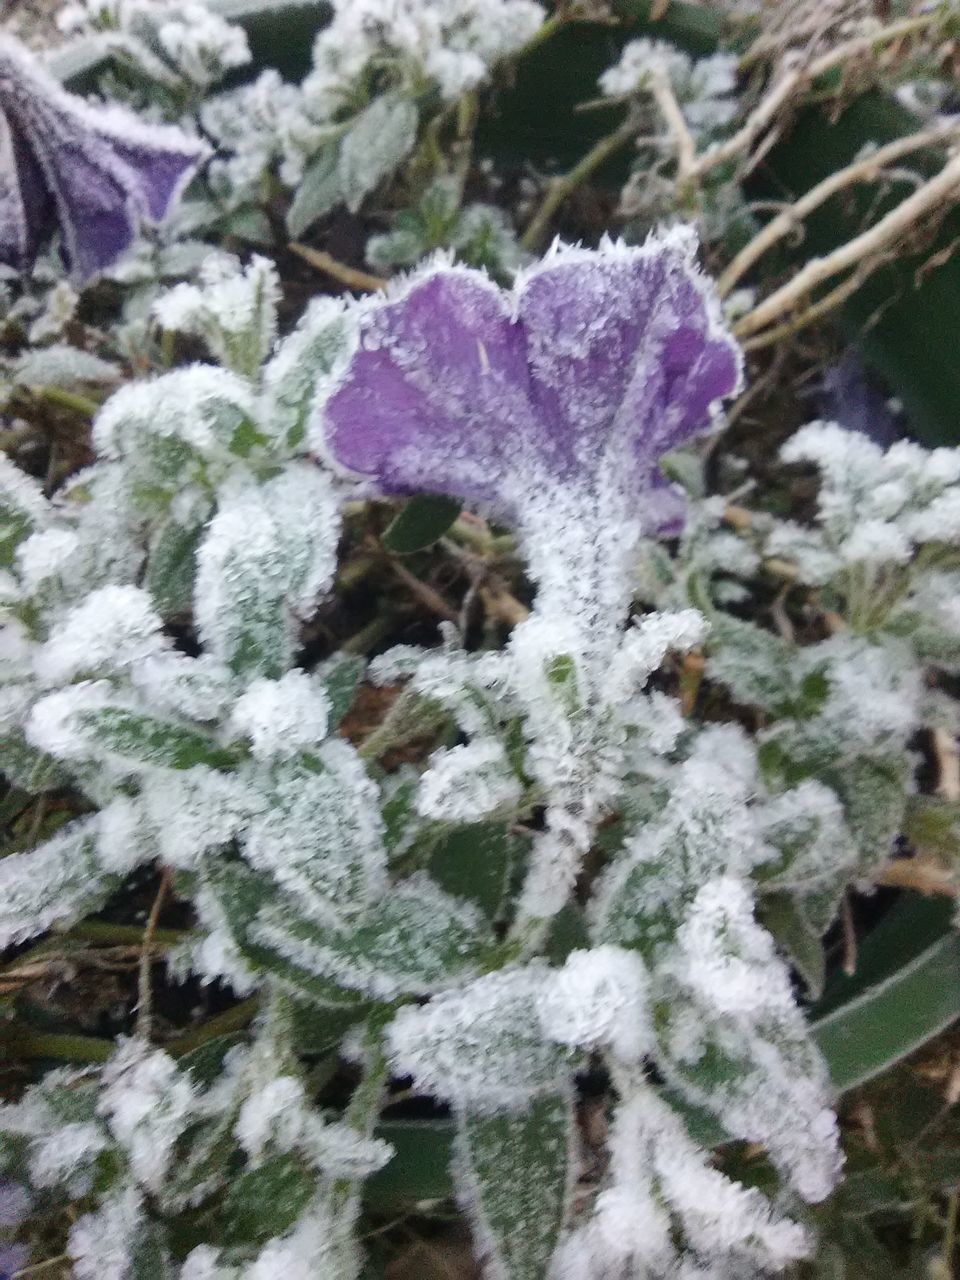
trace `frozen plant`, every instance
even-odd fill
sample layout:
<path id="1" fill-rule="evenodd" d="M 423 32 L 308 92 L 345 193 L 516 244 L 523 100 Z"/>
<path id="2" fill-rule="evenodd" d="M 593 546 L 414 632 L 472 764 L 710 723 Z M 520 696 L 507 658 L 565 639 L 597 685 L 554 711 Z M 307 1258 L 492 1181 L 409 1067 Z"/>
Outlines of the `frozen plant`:
<path id="1" fill-rule="evenodd" d="M 355 353 L 327 388 L 313 425 L 316 444 L 341 467 L 394 495 L 425 488 L 470 500 L 515 527 L 538 591 L 536 613 L 513 632 L 506 657 L 478 671 L 478 681 L 507 687 L 525 708 L 530 765 L 547 806 L 546 830 L 538 836 L 520 912 L 531 922 L 549 919 L 564 903 L 599 822 L 612 803 L 624 765 L 622 709 L 671 648 L 685 649 L 702 638 L 695 615 L 665 615 L 622 635 L 630 594 L 630 565 L 642 533 L 657 528 L 672 505 L 658 458 L 709 425 L 711 409 L 739 383 L 739 355 L 722 328 L 714 299 L 692 264 L 693 245 L 686 236 L 676 235 L 634 249 L 607 241 L 597 253 L 557 245 L 543 261 L 520 276 L 512 294 L 503 293 L 479 273 L 437 261 L 412 278 L 390 299 L 363 309 Z"/>
<path id="2" fill-rule="evenodd" d="M 617 1280 L 633 1271 L 668 1280 L 713 1264 L 723 1276 L 775 1275 L 813 1248 L 799 1203 L 824 1199 L 841 1169 L 828 1077 L 761 911 L 777 893 L 814 918 L 862 866 L 859 829 L 839 780 L 789 777 L 776 721 L 758 741 L 734 724 L 699 725 L 651 678 L 724 630 L 712 591 L 717 548 L 683 570 L 684 540 L 667 606 L 630 619 L 641 555 L 683 524 L 687 504 L 660 461 L 709 429 L 740 382 L 741 360 L 688 233 L 673 231 L 638 246 L 556 247 L 505 290 L 483 273 L 440 255 L 382 295 L 348 303 L 316 298 L 293 333 L 277 341 L 277 279 L 271 263 L 218 257 L 155 303 L 155 324 L 200 338 L 218 362 L 181 367 L 121 387 L 101 408 L 92 427 L 97 460 L 52 500 L 11 464 L 0 468 L 5 562 L 2 711 L 8 776 L 35 794 L 70 785 L 84 812 L 0 861 L 0 944 L 20 944 L 94 914 L 137 868 L 157 864 L 193 922 L 169 958 L 172 976 L 220 982 L 260 1003 L 251 1036 L 182 1055 L 151 1045 L 150 998 L 101 1070 L 51 1074 L 0 1113 L 0 1175 L 20 1181 L 41 1213 L 66 1196 L 80 1205 L 63 1242 L 77 1275 L 129 1274 L 142 1242 L 180 1280 L 284 1274 L 355 1280 L 361 1269 L 361 1182 L 393 1156 L 375 1130 L 391 1076 L 449 1106 L 455 1131 L 451 1175 L 488 1275 L 505 1280 Z M 503 648 L 471 651 L 448 623 L 436 648 L 392 647 L 371 662 L 303 646 L 307 623 L 335 583 L 345 501 L 444 493 L 511 529 L 536 594 Z M 607 1075 L 612 1103 L 609 1170 L 574 1213 L 576 1073 L 589 1063 Z M 780 1183 L 774 1199 L 715 1169 L 655 1080 L 714 1118 L 718 1134 L 761 1146 Z M 821 650 L 782 715 L 800 723 L 806 695 L 834 733 L 858 691 L 849 653 Z M 403 687 L 383 724 L 361 744 L 344 735 L 344 715 L 362 678 Z M 866 750 L 906 733 L 895 672 L 874 664 L 869 678 L 891 682 L 891 698 L 874 700 Z M 323 1107 L 303 1059 L 318 1042 L 337 1065 L 338 1108 Z M 389 774 L 386 751 L 407 717 L 429 741 L 416 762 Z M 561 914 L 580 920 L 576 945 L 563 942 Z M 173 1262 L 185 1222 L 197 1247 Z"/>
<path id="3" fill-rule="evenodd" d="M 531 0 L 337 0 L 330 22 L 315 39 L 312 69 L 300 85 L 285 84 L 274 70 L 264 70 L 256 81 L 207 101 L 202 110 L 203 123 L 222 151 L 210 171 L 213 196 L 229 209 L 260 203 L 274 176 L 296 191 L 288 217 L 289 230 L 298 237 L 327 211 L 342 203 L 355 212 L 362 200 L 407 159 L 417 142 L 419 124 L 431 111 L 430 90 L 439 94 L 441 109 L 481 87 L 498 63 L 520 52 L 546 20 L 542 6 Z M 505 239 L 498 217 L 473 211 L 460 234 L 462 242 Z"/>
<path id="4" fill-rule="evenodd" d="M 628 42 L 618 62 L 602 74 L 599 83 L 604 95 L 615 98 L 650 92 L 653 81 L 662 76 L 672 85 L 687 124 L 695 137 L 706 138 L 728 124 L 737 112 L 739 106 L 735 97 L 737 59 L 732 55 L 720 53 L 694 60 L 674 46 L 664 42 L 642 39 Z"/>
<path id="5" fill-rule="evenodd" d="M 191 91 L 202 93 L 220 80 L 229 71 L 250 62 L 250 53 L 243 29 L 227 21 L 202 0 L 176 0 L 172 3 L 155 0 L 82 0 L 64 5 L 57 17 L 59 28 L 69 35 L 93 37 L 100 45 L 134 66 L 164 88 L 179 96 L 182 83 Z"/>
<path id="6" fill-rule="evenodd" d="M 149 125 L 116 106 L 93 107 L 64 91 L 20 43 L 5 36 L 0 44 L 0 124 L 4 137 L 4 178 L 0 193 L 0 261 L 21 269 L 29 265 L 54 227 L 59 228 L 61 253 L 77 281 L 83 282 L 116 261 L 131 244 L 141 221 L 161 221 L 206 154 L 204 145 L 175 128 Z"/>

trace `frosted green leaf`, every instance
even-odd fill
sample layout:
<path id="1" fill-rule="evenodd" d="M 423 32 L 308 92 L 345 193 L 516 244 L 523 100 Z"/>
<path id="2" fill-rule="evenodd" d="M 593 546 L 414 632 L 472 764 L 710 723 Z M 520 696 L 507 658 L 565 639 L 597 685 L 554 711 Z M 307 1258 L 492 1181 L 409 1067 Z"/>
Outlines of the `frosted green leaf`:
<path id="1" fill-rule="evenodd" d="M 33 794 L 55 789 L 66 784 L 66 774 L 53 757 L 31 746 L 19 731 L 0 734 L 0 772 L 14 786 Z"/>
<path id="2" fill-rule="evenodd" d="M 745 884 L 727 876 L 704 883 L 689 907 L 678 932 L 676 946 L 662 966 L 661 977 L 673 979 L 663 990 L 670 998 L 661 1027 L 658 1063 L 669 1082 L 694 1104 L 713 1110 L 732 1137 L 764 1144 L 777 1167 L 805 1199 L 819 1202 L 832 1190 L 842 1164 L 835 1116 L 831 1110 L 826 1067 L 810 1036 L 803 1014 L 795 1003 L 788 970 L 777 956 L 772 938 L 754 921 L 752 899 Z"/>
<path id="3" fill-rule="evenodd" d="M 165 619 L 188 613 L 192 606 L 197 550 L 203 531 L 203 525 L 191 523 L 184 524 L 172 517 L 162 523 L 152 537 L 148 555 L 145 583 L 157 609 Z"/>
<path id="4" fill-rule="evenodd" d="M 462 1114 L 458 1118 L 453 1171 L 456 1193 L 471 1222 L 478 1251 L 484 1260 L 484 1275 L 491 1280 L 541 1280 L 546 1275 L 567 1216 L 575 1168 L 573 1154 L 575 1137 L 572 1096 L 569 1091 L 532 1100 L 527 1109 L 518 1114 Z"/>
<path id="5" fill-rule="evenodd" d="M 295 615 L 307 616 L 333 579 L 339 530 L 339 511 L 329 478 L 313 465 L 293 463 L 275 479 L 258 488 L 245 488 L 223 499 L 198 550 L 198 567 L 195 595 L 195 620 L 206 650 L 240 673 L 277 679 L 291 666 L 295 640 Z"/>
<path id="6" fill-rule="evenodd" d="M 419 117 L 416 105 L 408 99 L 387 94 L 377 98 L 359 115 L 344 139 L 340 149 L 339 174 L 341 197 L 351 212 L 356 212 L 365 196 L 374 189 L 381 180 L 394 172 L 410 152 L 415 144 Z"/>
<path id="7" fill-rule="evenodd" d="M 245 267 L 232 255 L 215 252 L 207 256 L 198 273 L 198 284 L 180 284 L 159 297 L 154 304 L 153 312 L 163 329 L 200 336 L 218 362 L 239 375 L 256 380 L 275 340 L 277 327 L 277 305 L 280 294 L 279 278 L 273 262 L 256 254 Z"/>
<path id="8" fill-rule="evenodd" d="M 49 517 L 49 506 L 38 483 L 31 477 L 27 475 L 4 455 L 0 453 L 0 567 L 12 566 L 15 547 L 31 533 L 44 527 Z"/>
<path id="9" fill-rule="evenodd" d="M 329 715 L 331 728 L 336 728 L 341 724 L 350 707 L 364 673 L 365 662 L 362 658 L 345 653 L 337 653 L 318 669 L 317 674 L 323 682 L 330 710 Z"/>
<path id="10" fill-rule="evenodd" d="M 153 711 L 180 716 L 190 720 L 208 722 L 219 720 L 235 697 L 234 678 L 229 668 L 214 657 L 204 654 L 192 658 L 178 651 L 170 650 L 144 659 L 134 665 L 130 673 L 132 683 Z"/>
<path id="11" fill-rule="evenodd" d="M 69 387 L 79 383 L 109 384 L 120 380 L 121 370 L 117 364 L 100 358 L 93 354 L 67 344 L 58 343 L 51 346 L 32 348 L 18 358 L 13 367 L 13 377 L 18 384 Z"/>
<path id="12" fill-rule="evenodd" d="M 705 672 L 708 677 L 724 685 L 738 702 L 745 706 L 757 706 L 770 711 L 781 710 L 790 704 L 796 693 L 794 649 L 779 637 L 750 622 L 739 619 L 720 611 L 710 613 L 711 626 Z"/>
<path id="13" fill-rule="evenodd" d="M 302 756 L 275 764 L 263 786 L 265 806 L 246 831 L 242 846 L 250 863 L 295 897 L 303 914 L 320 923 L 337 926 L 356 918 L 387 890 L 386 860 L 376 787 L 352 747 L 336 739 L 323 745 L 314 756 Z"/>
<path id="14" fill-rule="evenodd" d="M 341 299 L 321 297 L 312 299 L 295 330 L 281 342 L 273 358 L 265 367 L 263 378 L 263 422 L 272 439 L 282 448 L 292 450 L 301 445 L 306 433 L 306 426 L 316 389 L 332 372 L 338 359 L 346 353 L 351 321 Z"/>
<path id="15" fill-rule="evenodd" d="M 251 930 L 252 939 L 273 949 L 304 970 L 347 989 L 361 992 L 378 1000 L 389 1001 L 405 994 L 423 995 L 452 984 L 458 977 L 474 974 L 493 943 L 484 920 L 475 906 L 452 898 L 437 887 L 426 875 L 419 873 L 396 886 L 348 931 L 322 930 L 281 903 L 261 909 Z"/>
<path id="16" fill-rule="evenodd" d="M 43 844 L 28 852 L 14 853 L 0 859 L 0 950 L 43 932 L 54 924 L 71 922 L 99 906 L 118 883 L 117 877 L 104 871 L 97 856 L 99 816 L 77 819 Z"/>
<path id="17" fill-rule="evenodd" d="M 219 746 L 214 740 L 186 726 L 172 723 L 126 707 L 116 706 L 81 713 L 80 720 L 96 744 L 97 750 L 131 766 L 141 765 L 158 766 L 179 770 L 191 768 L 196 765 L 206 765 L 212 768 L 232 765 L 237 761 L 234 753 Z"/>
<path id="18" fill-rule="evenodd" d="M 146 381 L 130 383 L 115 393 L 100 410 L 93 427 L 93 442 L 100 456 L 112 459 L 123 458 L 130 477 L 142 490 L 160 490 L 173 496 L 192 482 L 204 483 L 207 466 L 214 463 L 221 472 L 234 464 L 239 444 L 257 439 L 255 398 L 251 385 L 228 370 L 197 364 Z"/>
<path id="19" fill-rule="evenodd" d="M 234 1178 L 229 1185 L 214 1223 L 214 1238 L 229 1247 L 249 1243 L 262 1244 L 271 1238 L 281 1236 L 292 1227 L 316 1193 L 316 1178 L 306 1171 L 301 1160 L 291 1155 L 277 1155 Z"/>
<path id="20" fill-rule="evenodd" d="M 343 199 L 343 188 L 340 167 L 340 146 L 334 142 L 323 148 L 307 167 L 287 213 L 287 229 L 293 238 L 298 239 Z"/>
<path id="21" fill-rule="evenodd" d="M 503 1110 L 522 1114 L 535 1097 L 552 1097 L 566 1090 L 571 1068 L 571 1052 L 546 1038 L 537 1015 L 537 997 L 548 984 L 550 971 L 539 961 L 524 967 L 494 972 L 478 978 L 457 989 L 439 993 L 423 1006 L 401 1008 L 387 1030 L 387 1047 L 395 1073 L 412 1076 L 418 1088 L 446 1100 L 470 1115 L 495 1114 Z"/>
<path id="22" fill-rule="evenodd" d="M 243 959 L 257 974 L 270 976 L 284 989 L 326 1008 L 355 1008 L 363 1003 L 362 998 L 290 959 L 282 950 L 254 936 L 254 926 L 263 912 L 275 909 L 278 918 L 289 919 L 296 906 L 280 894 L 269 878 L 251 872 L 240 862 L 209 862 L 204 869 L 204 883 L 233 945 Z M 222 940 L 216 940 L 216 955 L 233 967 L 237 956 L 223 953 Z M 204 919 L 211 917 L 209 905 L 199 901 Z M 250 970 L 245 973 L 249 990 Z"/>

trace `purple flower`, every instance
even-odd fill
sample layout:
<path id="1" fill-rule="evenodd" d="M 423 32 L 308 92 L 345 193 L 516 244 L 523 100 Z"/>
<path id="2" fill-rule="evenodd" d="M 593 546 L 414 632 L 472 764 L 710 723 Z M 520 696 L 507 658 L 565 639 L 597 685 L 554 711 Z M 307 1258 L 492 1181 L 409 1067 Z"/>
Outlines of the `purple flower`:
<path id="1" fill-rule="evenodd" d="M 76 279 L 83 282 L 118 259 L 132 241 L 141 220 L 160 221 L 205 154 L 204 144 L 171 127 L 148 125 L 118 107 L 94 107 L 63 90 L 18 41 L 0 37 L 0 261 L 20 269 L 29 266 L 47 235 L 59 225 L 63 256 Z"/>
<path id="2" fill-rule="evenodd" d="M 316 446 L 342 468 L 371 480 L 386 495 L 433 491 L 463 498 L 510 522 L 517 529 L 540 589 L 540 612 L 556 595 L 557 610 L 607 616 L 618 626 L 629 581 L 626 563 L 641 532 L 676 524 L 679 502 L 659 471 L 659 458 L 705 429 L 718 402 L 737 388 L 741 355 L 722 323 L 709 282 L 697 272 L 690 233 L 675 230 L 636 248 L 606 240 L 597 251 L 555 245 L 540 264 L 520 276 L 512 292 L 504 292 L 481 272 L 435 260 L 390 296 L 361 303 L 355 349 L 318 408 L 314 429 Z"/>
<path id="3" fill-rule="evenodd" d="M 598 252 L 556 245 L 540 265 L 522 275 L 512 293 L 503 292 L 481 272 L 436 261 L 410 279 L 394 297 L 367 303 L 360 321 L 359 341 L 341 381 L 326 403 L 323 428 L 327 450 L 344 469 L 375 478 L 383 492 L 397 494 L 433 490 L 479 502 L 504 515 L 514 513 L 533 477 L 522 468 L 568 483 L 593 484 L 613 462 L 636 496 L 655 483 L 658 458 L 705 428 L 712 405 L 736 388 L 740 358 L 732 339 L 723 331 L 711 293 L 693 265 L 691 239 L 672 234 L 635 248 L 605 241 Z"/>
<path id="4" fill-rule="evenodd" d="M 29 1254 L 25 1246 L 14 1244 L 10 1245 L 0 1245 L 0 1280 L 10 1280 L 13 1275 L 27 1265 Z"/>
<path id="5" fill-rule="evenodd" d="M 14 1230 L 19 1227 L 28 1214 L 30 1206 L 30 1198 L 24 1186 L 5 1178 L 0 1178 L 0 1230 Z M 0 1243 L 0 1280 L 6 1280 L 26 1265 L 28 1258 L 28 1250 L 22 1245 Z"/>

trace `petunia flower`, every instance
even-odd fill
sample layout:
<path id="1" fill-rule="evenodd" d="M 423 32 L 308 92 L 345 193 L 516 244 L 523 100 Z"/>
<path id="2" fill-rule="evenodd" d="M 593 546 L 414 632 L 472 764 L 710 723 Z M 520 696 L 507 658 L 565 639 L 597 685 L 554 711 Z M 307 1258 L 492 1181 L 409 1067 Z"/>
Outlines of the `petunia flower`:
<path id="1" fill-rule="evenodd" d="M 538 610 L 569 615 L 578 603 L 620 624 L 629 586 L 625 566 L 641 533 L 677 521 L 678 497 L 659 472 L 659 458 L 709 427 L 714 408 L 739 385 L 741 355 L 723 325 L 711 287 L 694 265 L 694 238 L 681 228 L 634 247 L 606 240 L 597 251 L 556 245 L 539 265 L 521 274 L 512 292 L 503 291 L 481 272 L 436 259 L 386 298 L 363 303 L 355 348 L 318 410 L 313 443 L 339 467 L 370 480 L 385 495 L 431 491 L 463 498 L 516 527 L 541 593 Z"/>
<path id="2" fill-rule="evenodd" d="M 714 293 L 694 263 L 695 241 L 687 231 L 675 229 L 636 247 L 606 241 L 595 251 L 558 245 L 506 293 L 481 273 L 437 258 L 390 295 L 360 304 L 353 348 L 317 401 L 312 444 L 333 463 L 388 495 L 430 491 L 459 497 L 514 527 L 538 591 L 533 615 L 515 628 L 494 679 L 524 707 L 528 748 L 526 767 L 547 805 L 544 830 L 536 835 L 520 917 L 542 922 L 562 905 L 603 814 L 614 801 L 626 763 L 626 743 L 637 695 L 668 649 L 688 648 L 703 636 L 702 619 L 687 610 L 625 633 L 638 539 L 678 520 L 678 494 L 665 482 L 658 460 L 708 428 L 721 400 L 739 387 L 742 357 L 723 323 Z"/>
<path id="3" fill-rule="evenodd" d="M 74 277 L 82 283 L 118 259 L 131 243 L 141 222 L 162 220 L 206 153 L 205 145 L 174 127 L 149 125 L 119 107 L 94 107 L 63 89 L 18 40 L 0 37 L 0 261 L 21 270 L 30 265 L 47 236 L 58 225 L 64 258 Z"/>

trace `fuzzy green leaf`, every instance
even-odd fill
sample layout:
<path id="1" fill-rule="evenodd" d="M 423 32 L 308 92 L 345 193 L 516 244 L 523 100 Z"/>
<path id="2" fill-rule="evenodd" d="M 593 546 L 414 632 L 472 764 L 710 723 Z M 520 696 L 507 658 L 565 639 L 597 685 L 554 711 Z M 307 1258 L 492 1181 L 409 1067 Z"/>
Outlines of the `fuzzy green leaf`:
<path id="1" fill-rule="evenodd" d="M 544 1280 L 566 1218 L 570 1198 L 573 1131 L 572 1099 L 563 1095 L 537 1098 L 523 1114 L 466 1115 L 459 1118 L 453 1167 L 454 1184 L 471 1220 L 479 1248 L 492 1262 L 490 1274 L 509 1280 Z"/>

